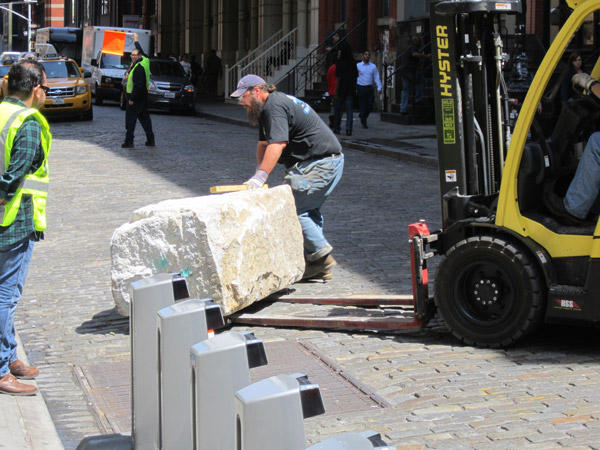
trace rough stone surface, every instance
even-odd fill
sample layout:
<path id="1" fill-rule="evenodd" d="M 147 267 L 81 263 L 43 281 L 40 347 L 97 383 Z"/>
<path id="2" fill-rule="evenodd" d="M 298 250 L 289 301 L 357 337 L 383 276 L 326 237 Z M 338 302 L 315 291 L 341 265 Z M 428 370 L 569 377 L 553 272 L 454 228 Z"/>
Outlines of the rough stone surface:
<path id="1" fill-rule="evenodd" d="M 301 279 L 304 269 L 302 230 L 297 218 L 292 192 L 288 186 L 280 186 L 266 190 L 257 190 L 165 201 L 138 209 L 132 213 L 129 222 L 115 230 L 111 243 L 112 267 L 112 292 L 118 311 L 124 315 L 129 315 L 129 285 L 134 281 L 161 272 L 171 273 L 180 272 L 187 276 L 191 297 L 207 297 L 222 305 L 224 315 L 228 315 L 288 286 Z"/>

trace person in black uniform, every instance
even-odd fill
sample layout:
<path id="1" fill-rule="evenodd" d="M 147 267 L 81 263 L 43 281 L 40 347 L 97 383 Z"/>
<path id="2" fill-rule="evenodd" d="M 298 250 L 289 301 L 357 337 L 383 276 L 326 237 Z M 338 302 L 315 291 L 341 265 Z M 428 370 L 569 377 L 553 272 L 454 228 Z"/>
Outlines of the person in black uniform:
<path id="1" fill-rule="evenodd" d="M 122 145 L 123 148 L 132 148 L 134 145 L 134 132 L 138 118 L 146 134 L 147 139 L 145 143 L 146 146 L 155 146 L 155 140 L 152 126 L 152 122 L 148 110 L 148 91 L 150 72 L 150 65 L 149 60 L 138 41 L 138 36 L 136 32 L 133 35 L 135 48 L 131 53 L 131 69 L 128 76 L 126 86 L 127 101 L 126 108 L 126 135 L 124 143 Z"/>

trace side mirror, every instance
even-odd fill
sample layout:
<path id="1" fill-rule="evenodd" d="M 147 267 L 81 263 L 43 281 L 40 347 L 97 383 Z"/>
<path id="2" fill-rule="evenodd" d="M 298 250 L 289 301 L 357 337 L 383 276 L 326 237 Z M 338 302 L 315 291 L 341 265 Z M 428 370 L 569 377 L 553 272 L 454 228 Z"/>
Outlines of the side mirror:
<path id="1" fill-rule="evenodd" d="M 91 72 L 86 70 L 83 71 L 83 76 L 84 78 L 88 78 L 92 76 Z"/>
<path id="2" fill-rule="evenodd" d="M 92 59 L 90 63 L 91 65 L 92 66 L 97 67 L 98 65 L 97 61 L 96 59 Z"/>

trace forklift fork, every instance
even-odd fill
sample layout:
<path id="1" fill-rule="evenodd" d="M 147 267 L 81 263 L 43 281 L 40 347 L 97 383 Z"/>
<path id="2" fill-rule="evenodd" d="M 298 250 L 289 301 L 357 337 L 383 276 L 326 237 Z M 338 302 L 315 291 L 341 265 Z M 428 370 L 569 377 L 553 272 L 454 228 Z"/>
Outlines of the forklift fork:
<path id="1" fill-rule="evenodd" d="M 425 252 L 425 245 L 436 239 L 438 235 L 430 235 L 427 226 L 422 222 L 409 225 L 411 263 L 413 276 L 413 295 L 362 295 L 338 297 L 301 297 L 286 293 L 277 293 L 254 305 L 228 317 L 232 322 L 253 325 L 352 330 L 417 331 L 424 326 L 433 314 L 432 307 L 433 302 L 429 301 L 428 294 L 427 259 L 433 255 Z M 296 304 L 306 305 L 300 309 Z"/>

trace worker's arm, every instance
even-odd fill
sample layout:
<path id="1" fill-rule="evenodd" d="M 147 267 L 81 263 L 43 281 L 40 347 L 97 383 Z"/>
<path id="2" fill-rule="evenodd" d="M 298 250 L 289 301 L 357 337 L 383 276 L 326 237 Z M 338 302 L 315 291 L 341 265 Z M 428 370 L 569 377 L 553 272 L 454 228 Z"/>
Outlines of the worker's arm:
<path id="1" fill-rule="evenodd" d="M 593 93 L 596 97 L 600 98 L 600 83 L 588 74 L 584 72 L 576 74 L 572 77 L 572 84 L 580 87 Z"/>
<path id="2" fill-rule="evenodd" d="M 273 143 L 266 146 L 265 153 L 261 163 L 259 169 L 264 170 L 269 175 L 277 163 L 283 151 L 287 144 L 286 142 L 276 142 L 278 143 Z"/>
<path id="3" fill-rule="evenodd" d="M 257 145 L 257 151 L 256 155 L 257 161 L 257 167 L 259 167 L 264 159 L 265 151 L 267 147 L 267 142 L 265 141 L 259 141 Z"/>
<path id="4" fill-rule="evenodd" d="M 286 142 L 281 142 L 269 144 L 265 141 L 259 141 L 257 148 L 257 160 L 259 167 L 254 176 L 244 183 L 251 189 L 260 188 L 266 181 L 269 175 L 277 163 L 283 151 L 287 144 Z"/>

